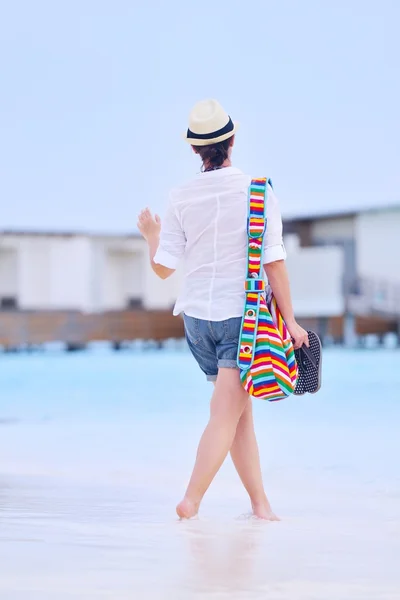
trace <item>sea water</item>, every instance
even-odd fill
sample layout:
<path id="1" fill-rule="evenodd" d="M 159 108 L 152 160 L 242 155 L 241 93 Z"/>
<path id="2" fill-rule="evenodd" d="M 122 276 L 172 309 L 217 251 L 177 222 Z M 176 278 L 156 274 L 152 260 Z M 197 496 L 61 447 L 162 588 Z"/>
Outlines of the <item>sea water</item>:
<path id="1" fill-rule="evenodd" d="M 0 600 L 61 600 L 74 599 L 259 600 L 394 600 L 400 598 L 400 352 L 393 350 L 358 350 L 329 349 L 324 352 L 323 385 L 319 393 L 271 404 L 256 401 L 254 409 L 266 488 L 274 510 L 283 520 L 278 523 L 267 523 L 250 518 L 248 499 L 228 458 L 207 494 L 198 519 L 179 523 L 173 509 L 183 494 L 193 463 L 197 444 L 208 417 L 208 402 L 211 390 L 189 354 L 179 350 L 145 352 L 96 350 L 80 353 L 49 352 L 0 356 Z"/>

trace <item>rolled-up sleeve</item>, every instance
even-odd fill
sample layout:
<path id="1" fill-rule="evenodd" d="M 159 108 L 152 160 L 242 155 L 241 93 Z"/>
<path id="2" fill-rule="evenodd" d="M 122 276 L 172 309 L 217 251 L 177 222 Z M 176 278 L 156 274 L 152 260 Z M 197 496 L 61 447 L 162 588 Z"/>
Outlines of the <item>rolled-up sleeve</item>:
<path id="1" fill-rule="evenodd" d="M 264 254 L 263 263 L 266 264 L 276 261 L 286 259 L 286 252 L 283 241 L 283 227 L 279 203 L 271 186 L 268 185 L 267 206 L 267 226 L 264 238 Z"/>
<path id="2" fill-rule="evenodd" d="M 154 263 L 159 264 L 171 269 L 176 269 L 180 260 L 184 254 L 186 243 L 185 235 L 182 229 L 181 224 L 171 199 L 170 198 L 169 204 L 164 217 L 161 223 L 161 229 L 159 246 L 154 257 Z"/>

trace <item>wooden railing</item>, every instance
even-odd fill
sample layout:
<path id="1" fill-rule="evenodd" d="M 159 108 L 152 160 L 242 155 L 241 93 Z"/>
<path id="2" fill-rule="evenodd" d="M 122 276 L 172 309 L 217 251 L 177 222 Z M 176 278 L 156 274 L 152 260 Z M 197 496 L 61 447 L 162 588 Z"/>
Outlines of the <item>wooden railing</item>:
<path id="1" fill-rule="evenodd" d="M 83 346 L 92 341 L 108 341 L 116 343 L 138 339 L 160 341 L 172 338 L 180 338 L 184 335 L 182 318 L 175 317 L 168 311 L 153 311 L 133 310 L 131 311 L 121 311 L 97 313 L 84 313 L 72 311 L 42 311 L 28 312 L 22 311 L 0 312 L 0 345 L 7 348 L 15 348 L 27 345 L 38 345 L 49 342 L 62 342 L 73 347 Z"/>
<path id="2" fill-rule="evenodd" d="M 98 313 L 85 313 L 70 311 L 40 311 L 36 312 L 12 311 L 0 312 L 0 346 L 11 349 L 44 344 L 50 342 L 61 342 L 70 348 L 80 348 L 93 341 L 107 341 L 116 344 L 139 339 L 161 341 L 173 338 L 180 338 L 184 337 L 183 320 L 178 317 L 173 317 L 169 311 L 155 311 L 133 310 Z M 356 316 L 355 321 L 356 335 L 375 334 L 381 335 L 390 331 L 398 332 L 398 321 L 380 316 Z M 312 329 L 324 337 L 328 335 L 339 341 L 343 339 L 344 317 L 332 317 L 324 319 L 298 319 L 302 326 L 308 329 Z"/>
<path id="3" fill-rule="evenodd" d="M 372 315 L 370 316 L 355 316 L 355 331 L 356 335 L 363 336 L 370 334 L 383 335 L 390 332 L 398 333 L 398 320 L 380 316 Z M 327 335 L 333 339 L 339 341 L 343 340 L 344 332 L 344 317 L 339 316 L 337 317 L 329 317 L 325 319 L 308 318 L 304 319 L 300 318 L 299 321 L 302 326 L 307 329 L 311 329 L 323 337 Z"/>

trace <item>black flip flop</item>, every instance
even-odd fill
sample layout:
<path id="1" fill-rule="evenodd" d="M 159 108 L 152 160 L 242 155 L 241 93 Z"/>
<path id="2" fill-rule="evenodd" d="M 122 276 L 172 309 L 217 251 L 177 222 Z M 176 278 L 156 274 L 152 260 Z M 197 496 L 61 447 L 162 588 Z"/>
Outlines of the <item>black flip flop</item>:
<path id="1" fill-rule="evenodd" d="M 294 393 L 296 395 L 302 395 L 306 393 L 314 394 L 320 389 L 321 385 L 322 348 L 321 342 L 317 334 L 312 331 L 308 331 L 309 347 L 304 345 L 295 351 L 295 355 L 298 366 L 299 375 Z"/>

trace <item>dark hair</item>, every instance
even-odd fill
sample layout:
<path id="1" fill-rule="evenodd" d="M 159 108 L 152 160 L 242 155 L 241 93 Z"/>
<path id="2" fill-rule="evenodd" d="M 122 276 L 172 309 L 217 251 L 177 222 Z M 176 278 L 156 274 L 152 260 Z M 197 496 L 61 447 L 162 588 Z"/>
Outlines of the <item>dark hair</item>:
<path id="1" fill-rule="evenodd" d="M 230 147 L 232 143 L 232 136 L 226 140 L 217 143 L 204 146 L 193 146 L 195 152 L 199 154 L 202 160 L 204 169 L 207 170 L 212 170 L 210 169 L 221 167 L 222 165 L 228 157 L 228 152 Z"/>

